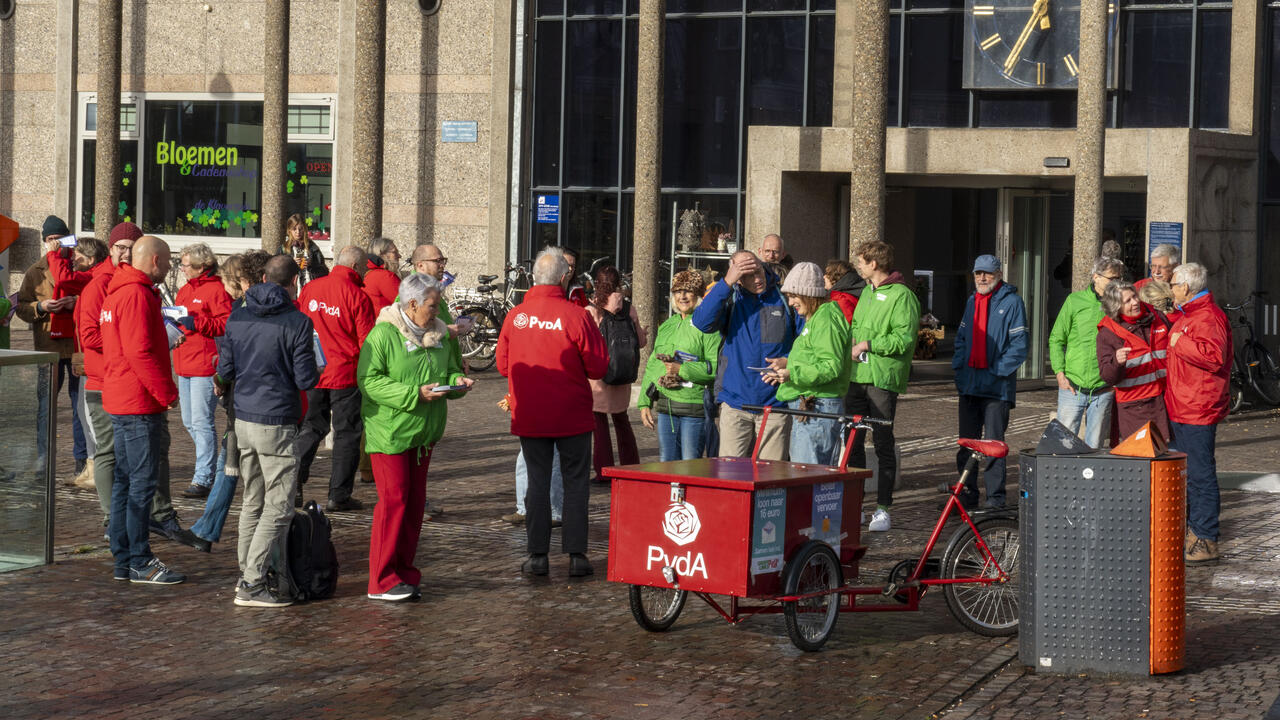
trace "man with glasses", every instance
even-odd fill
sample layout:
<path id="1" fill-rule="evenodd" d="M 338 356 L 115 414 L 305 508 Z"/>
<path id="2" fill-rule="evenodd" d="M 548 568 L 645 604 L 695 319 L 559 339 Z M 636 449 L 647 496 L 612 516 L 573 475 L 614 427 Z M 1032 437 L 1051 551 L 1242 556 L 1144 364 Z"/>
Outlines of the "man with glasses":
<path id="1" fill-rule="evenodd" d="M 429 242 L 419 244 L 414 250 L 411 260 L 415 272 L 433 277 L 443 283 L 448 259 L 436 244 Z M 437 318 L 446 324 L 450 332 L 448 339 L 444 341 L 449 347 L 451 352 L 464 372 L 468 372 L 468 367 L 462 360 L 460 347 L 457 337 L 470 329 L 469 324 L 456 322 L 449 311 L 447 300 L 442 293 L 439 302 Z"/>
<path id="2" fill-rule="evenodd" d="M 1180 265 L 1181 253 L 1178 247 L 1168 244 L 1161 244 L 1152 249 L 1149 262 L 1150 276 L 1137 281 L 1134 289 L 1140 289 L 1153 280 L 1161 281 L 1167 284 L 1171 283 L 1174 270 Z"/>
<path id="3" fill-rule="evenodd" d="M 1101 448 L 1104 436 L 1109 435 L 1113 393 L 1101 378 L 1096 352 L 1097 327 L 1104 314 L 1101 305 L 1101 295 L 1109 283 L 1123 278 L 1125 267 L 1119 259 L 1103 256 L 1094 263 L 1091 286 L 1075 292 L 1066 298 L 1050 333 L 1049 344 L 1051 368 L 1057 376 L 1058 390 L 1057 420 L 1074 432 L 1080 433 L 1082 419 L 1086 428 L 1082 436 L 1091 447 Z"/>

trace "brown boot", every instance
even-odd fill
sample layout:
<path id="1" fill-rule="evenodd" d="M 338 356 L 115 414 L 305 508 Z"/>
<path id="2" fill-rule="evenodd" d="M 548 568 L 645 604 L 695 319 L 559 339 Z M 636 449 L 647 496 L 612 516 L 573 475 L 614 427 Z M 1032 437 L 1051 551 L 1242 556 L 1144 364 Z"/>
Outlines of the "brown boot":
<path id="1" fill-rule="evenodd" d="M 1212 541 L 1197 537 L 1193 543 L 1190 549 L 1186 551 L 1184 558 L 1185 564 L 1190 565 L 1199 565 L 1216 563 L 1219 559 L 1218 542 Z"/>
<path id="2" fill-rule="evenodd" d="M 1184 555 L 1189 552 L 1195 541 L 1197 539 L 1193 531 L 1188 528 L 1184 539 Z"/>
<path id="3" fill-rule="evenodd" d="M 74 483 L 75 487 L 82 489 L 95 490 L 96 488 L 94 472 L 94 467 L 92 462 L 88 462 L 82 472 L 75 478 Z"/>

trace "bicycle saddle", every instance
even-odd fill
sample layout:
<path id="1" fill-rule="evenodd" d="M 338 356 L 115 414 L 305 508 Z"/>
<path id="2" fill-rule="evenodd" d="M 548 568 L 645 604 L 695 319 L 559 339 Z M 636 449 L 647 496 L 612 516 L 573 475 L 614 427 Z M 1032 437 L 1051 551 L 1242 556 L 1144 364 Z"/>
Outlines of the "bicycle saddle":
<path id="1" fill-rule="evenodd" d="M 479 275 L 476 280 L 481 284 L 487 284 L 497 279 L 498 275 Z"/>
<path id="2" fill-rule="evenodd" d="M 982 455 L 993 458 L 1003 458 L 1007 456 L 1009 449 L 1008 445 L 1002 441 L 994 440 L 984 440 L 965 438 L 961 438 L 957 441 L 960 446 L 971 450 Z"/>
<path id="3" fill-rule="evenodd" d="M 496 288 L 492 285 L 481 285 L 474 289 L 480 293 L 486 293 L 493 292 Z"/>

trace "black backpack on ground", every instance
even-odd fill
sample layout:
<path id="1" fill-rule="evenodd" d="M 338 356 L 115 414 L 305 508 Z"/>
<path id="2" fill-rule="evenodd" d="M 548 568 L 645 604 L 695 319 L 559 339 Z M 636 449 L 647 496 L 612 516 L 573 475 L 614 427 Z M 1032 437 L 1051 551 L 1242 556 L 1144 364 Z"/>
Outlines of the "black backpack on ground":
<path id="1" fill-rule="evenodd" d="M 631 302 L 624 300 L 622 309 L 617 313 L 612 313 L 599 306 L 602 316 L 599 326 L 604 338 L 609 355 L 609 363 L 603 382 L 610 385 L 629 385 L 637 379 L 640 361 L 638 336 L 630 315 Z"/>
<path id="2" fill-rule="evenodd" d="M 339 569 L 335 548 L 331 539 L 331 524 L 313 499 L 300 510 L 295 510 L 285 539 L 287 563 L 282 562 L 281 553 L 273 552 L 268 584 L 274 583 L 278 594 L 293 597 L 297 600 L 312 600 L 332 597 L 336 589 Z M 279 572 L 282 564 L 286 572 Z"/>

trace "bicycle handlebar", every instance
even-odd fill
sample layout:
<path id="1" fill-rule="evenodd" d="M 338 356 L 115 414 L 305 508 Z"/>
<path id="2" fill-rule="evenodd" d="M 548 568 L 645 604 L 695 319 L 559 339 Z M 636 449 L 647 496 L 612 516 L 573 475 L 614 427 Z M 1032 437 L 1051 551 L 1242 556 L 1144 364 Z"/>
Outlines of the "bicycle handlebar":
<path id="1" fill-rule="evenodd" d="M 1267 295 L 1267 291 L 1254 291 L 1250 293 L 1249 297 L 1242 302 L 1234 305 L 1230 304 L 1221 305 L 1223 309 L 1229 311 L 1240 311 L 1252 305 L 1255 298 L 1262 299 Z"/>
<path id="2" fill-rule="evenodd" d="M 890 420 L 859 415 L 846 415 L 799 410 L 782 407 L 771 407 L 769 413 L 825 419 L 839 420 L 847 424 L 858 425 L 862 424 L 890 426 L 894 423 Z M 741 409 L 751 412 L 763 412 L 765 407 L 755 405 L 743 405 Z"/>

